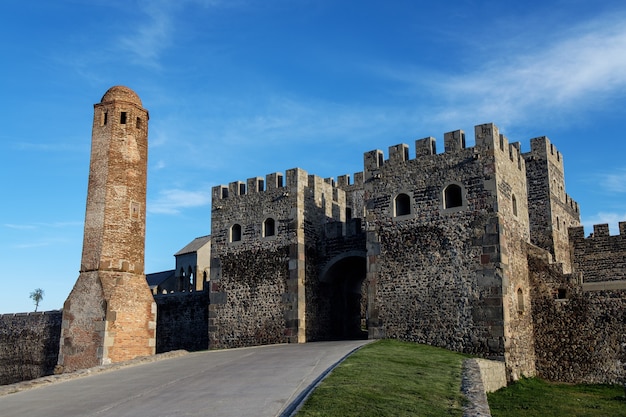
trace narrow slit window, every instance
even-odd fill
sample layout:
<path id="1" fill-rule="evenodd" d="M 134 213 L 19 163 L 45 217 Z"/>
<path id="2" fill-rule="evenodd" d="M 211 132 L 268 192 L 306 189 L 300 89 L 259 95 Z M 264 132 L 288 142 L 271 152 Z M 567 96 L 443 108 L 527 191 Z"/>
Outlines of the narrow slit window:
<path id="1" fill-rule="evenodd" d="M 136 119 L 136 127 L 137 129 L 141 129 L 141 119 L 142 118 L 138 117 Z"/>
<path id="2" fill-rule="evenodd" d="M 517 216 L 518 214 L 517 205 L 517 201 L 515 195 L 512 195 L 512 208 L 514 216 Z"/>
<path id="3" fill-rule="evenodd" d="M 127 112 L 121 112 L 120 117 L 120 124 L 126 124 L 127 120 Z"/>
<path id="4" fill-rule="evenodd" d="M 103 126 L 107 125 L 108 117 L 108 112 L 104 111 L 102 114 L 102 126 Z"/>
<path id="5" fill-rule="evenodd" d="M 518 309 L 518 313 L 524 313 L 525 308 L 524 301 L 523 292 L 521 288 L 520 287 L 517 291 L 517 299 Z"/>

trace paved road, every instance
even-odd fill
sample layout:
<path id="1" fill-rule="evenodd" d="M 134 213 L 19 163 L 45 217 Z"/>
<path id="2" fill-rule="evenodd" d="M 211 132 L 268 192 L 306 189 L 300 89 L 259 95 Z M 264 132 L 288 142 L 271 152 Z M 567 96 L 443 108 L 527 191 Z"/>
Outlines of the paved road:
<path id="1" fill-rule="evenodd" d="M 0 397 L 0 416 L 5 417 L 19 416 L 38 417 L 55 417 L 92 416 L 105 417 L 148 416 L 154 417 L 177 416 L 213 416 L 217 417 L 246 416 L 280 416 L 288 412 L 296 400 L 322 375 L 337 362 L 368 341 L 340 341 L 277 345 L 237 349 L 191 353 L 183 356 L 72 379 Z"/>

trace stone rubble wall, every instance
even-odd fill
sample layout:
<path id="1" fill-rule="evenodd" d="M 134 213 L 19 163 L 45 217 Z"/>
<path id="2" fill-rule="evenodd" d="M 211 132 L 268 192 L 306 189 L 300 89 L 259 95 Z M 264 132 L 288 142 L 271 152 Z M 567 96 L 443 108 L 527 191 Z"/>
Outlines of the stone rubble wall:
<path id="1" fill-rule="evenodd" d="M 0 315 L 0 385 L 11 384 L 17 382 L 34 379 L 52 374 L 57 362 L 61 329 L 62 311 L 48 311 L 44 312 L 17 314 L 6 314 Z"/>
<path id="2" fill-rule="evenodd" d="M 574 269 L 583 273 L 583 279 L 585 283 L 605 281 L 626 281 L 626 222 L 619 222 L 619 235 L 610 235 L 608 224 L 593 225 L 593 235 L 585 238 L 583 226 L 569 229 L 571 251 Z"/>
<path id="3" fill-rule="evenodd" d="M 623 383 L 626 378 L 626 290 L 583 291 L 578 279 L 569 275 L 563 275 L 561 265 L 546 263 L 545 259 L 531 257 L 529 259 L 532 287 L 532 311 L 534 323 L 536 362 L 537 375 L 548 380 L 575 383 Z M 564 299 L 555 299 L 556 289 L 560 289 L 568 296 Z"/>
<path id="4" fill-rule="evenodd" d="M 209 295 L 208 291 L 198 291 L 198 292 L 155 295 L 155 299 L 157 306 L 156 353 L 161 353 L 178 350 L 197 351 L 208 349 L 208 315 Z"/>

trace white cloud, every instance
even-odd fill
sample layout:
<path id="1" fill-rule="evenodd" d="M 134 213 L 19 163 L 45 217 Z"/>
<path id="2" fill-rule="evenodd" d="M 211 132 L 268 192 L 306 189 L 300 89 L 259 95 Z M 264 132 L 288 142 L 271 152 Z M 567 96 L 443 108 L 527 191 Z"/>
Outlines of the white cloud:
<path id="1" fill-rule="evenodd" d="M 619 234 L 619 222 L 625 221 L 626 217 L 626 212 L 619 213 L 617 212 L 598 212 L 592 216 L 581 219 L 582 224 L 585 226 L 586 233 L 590 233 L 593 229 L 593 225 L 604 224 L 609 224 L 610 233 L 614 235 Z"/>
<path id="2" fill-rule="evenodd" d="M 35 226 L 31 224 L 4 224 L 3 226 L 7 228 L 18 230 L 31 230 L 36 229 L 36 226 Z"/>
<path id="3" fill-rule="evenodd" d="M 385 75 L 409 86 L 409 90 L 416 94 L 432 93 L 434 103 L 444 103 L 445 111 L 437 116 L 441 121 L 454 120 L 458 122 L 460 114 L 471 114 L 473 119 L 497 120 L 500 124 L 525 123 L 529 118 L 548 117 L 573 111 L 593 109 L 599 103 L 626 94 L 626 24 L 618 16 L 580 24 L 553 38 L 544 40 L 545 47 L 534 52 L 518 53 L 523 47 L 509 44 L 505 46 L 494 44 L 492 55 L 488 55 L 483 65 L 458 75 L 454 75 L 428 72 L 418 68 L 382 70 Z M 530 31 L 529 37 L 519 36 L 518 41 L 522 43 L 535 43 L 530 37 L 535 35 Z"/>
<path id="4" fill-rule="evenodd" d="M 164 214 L 176 214 L 180 213 L 181 209 L 187 208 L 204 206 L 210 204 L 211 200 L 211 191 L 190 191 L 178 189 L 161 190 L 156 200 L 148 202 L 147 207 L 147 211 L 151 213 Z"/>
<path id="5" fill-rule="evenodd" d="M 604 175 L 600 183 L 603 188 L 610 192 L 615 193 L 626 193 L 626 168 L 622 168 L 616 172 Z"/>

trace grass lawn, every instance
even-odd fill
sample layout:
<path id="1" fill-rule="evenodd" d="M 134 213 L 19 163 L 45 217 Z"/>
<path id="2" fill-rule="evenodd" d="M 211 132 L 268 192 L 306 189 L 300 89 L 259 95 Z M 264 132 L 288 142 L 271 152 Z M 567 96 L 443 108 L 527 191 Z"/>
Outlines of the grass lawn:
<path id="1" fill-rule="evenodd" d="M 393 340 L 380 340 L 364 347 L 349 357 L 329 375 L 311 395 L 297 415 L 302 416 L 446 416 L 462 416 L 463 397 L 460 392 L 462 361 L 468 356 L 438 348 Z"/>
<path id="2" fill-rule="evenodd" d="M 610 417 L 626 417 L 626 400 L 624 396 L 624 387 L 617 385 L 577 385 L 558 383 L 549 383 L 536 378 L 523 379 L 494 393 L 488 394 L 488 400 L 493 417 L 571 417 L 603 416 Z"/>

